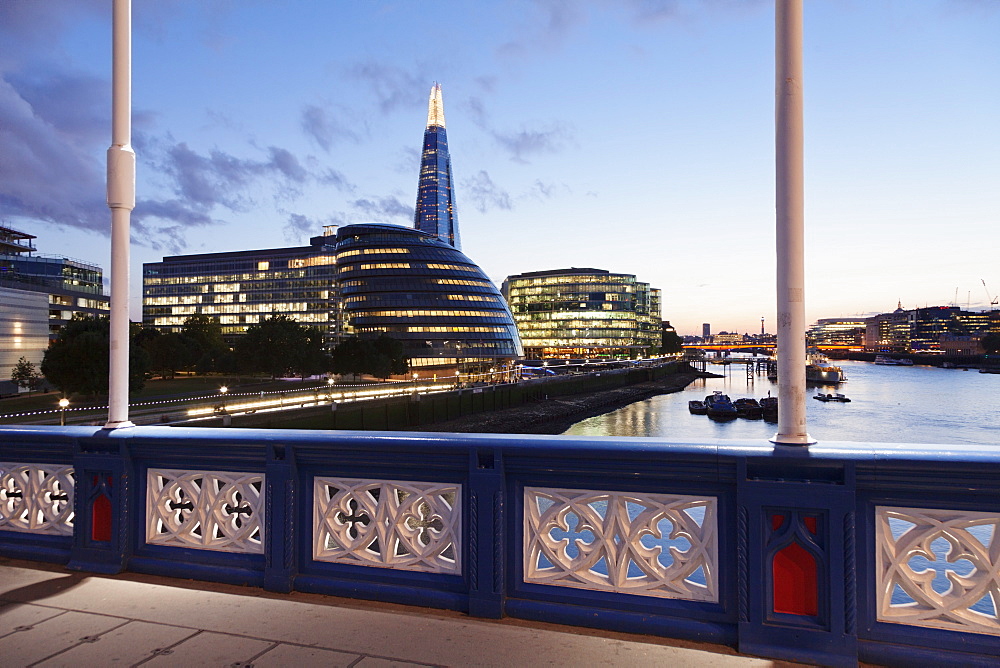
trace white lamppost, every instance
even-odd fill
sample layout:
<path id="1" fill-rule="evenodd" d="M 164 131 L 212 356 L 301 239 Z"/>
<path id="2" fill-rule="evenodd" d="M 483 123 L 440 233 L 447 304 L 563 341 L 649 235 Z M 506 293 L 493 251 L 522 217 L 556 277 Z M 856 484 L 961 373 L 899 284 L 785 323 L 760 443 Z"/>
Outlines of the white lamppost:
<path id="1" fill-rule="evenodd" d="M 129 310 L 130 214 L 135 205 L 135 154 L 130 144 L 131 128 L 131 0 L 114 0 L 113 12 L 112 142 L 107 154 L 107 203 L 111 211 L 111 258 L 109 412 L 106 428 L 134 427 L 128 417 L 129 337 Z"/>
<path id="2" fill-rule="evenodd" d="M 806 433 L 806 416 L 804 270 L 803 102 L 802 87 L 802 0 L 776 0 L 775 54 L 776 94 L 775 126 L 776 130 L 776 190 L 777 348 L 779 403 L 778 431 L 772 439 L 774 444 L 807 445 L 816 442 Z"/>
<path id="3" fill-rule="evenodd" d="M 59 400 L 58 404 L 61 410 L 60 417 L 60 426 L 65 426 L 65 412 L 70 403 L 68 399 L 64 397 Z"/>

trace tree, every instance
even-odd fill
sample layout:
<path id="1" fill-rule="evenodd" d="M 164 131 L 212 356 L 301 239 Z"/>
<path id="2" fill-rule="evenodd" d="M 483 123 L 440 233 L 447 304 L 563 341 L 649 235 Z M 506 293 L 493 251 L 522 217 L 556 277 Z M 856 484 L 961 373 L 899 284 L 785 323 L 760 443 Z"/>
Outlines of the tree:
<path id="1" fill-rule="evenodd" d="M 192 315 L 184 320 L 182 333 L 197 342 L 201 350 L 205 351 L 221 347 L 227 347 L 222 336 L 221 326 L 217 320 L 207 315 Z"/>
<path id="2" fill-rule="evenodd" d="M 373 342 L 373 357 L 368 372 L 381 379 L 385 379 L 390 375 L 406 374 L 409 370 L 409 359 L 405 356 L 403 343 L 383 333 Z"/>
<path id="3" fill-rule="evenodd" d="M 193 315 L 184 320 L 182 334 L 195 343 L 198 352 L 193 363 L 195 371 L 202 373 L 231 371 L 234 365 L 232 351 L 223 338 L 221 326 L 217 320 L 207 315 Z"/>
<path id="4" fill-rule="evenodd" d="M 41 365 L 41 371 L 47 380 L 65 394 L 84 393 L 94 396 L 108 393 L 109 374 L 110 326 L 108 317 L 77 315 L 60 329 L 58 337 L 45 352 Z M 129 391 L 134 392 L 141 390 L 144 384 L 148 365 L 148 356 L 140 346 L 132 344 L 129 348 Z"/>
<path id="5" fill-rule="evenodd" d="M 409 359 L 405 356 L 403 343 L 383 333 L 373 340 L 354 337 L 344 340 L 334 348 L 332 355 L 332 370 L 338 374 L 352 374 L 356 376 L 365 373 L 384 379 L 391 375 L 406 374 L 409 369 Z"/>
<path id="6" fill-rule="evenodd" d="M 294 368 L 302 378 L 326 372 L 331 366 L 331 359 L 324 349 L 324 338 L 322 333 L 317 327 L 304 327 L 305 333 L 301 348 L 297 352 L 294 362 Z"/>
<path id="7" fill-rule="evenodd" d="M 200 357 L 201 351 L 196 341 L 180 333 L 171 332 L 165 333 L 157 332 L 157 336 L 145 336 L 139 345 L 145 350 L 149 357 L 150 370 L 165 379 L 174 377 L 177 371 L 192 367 Z"/>
<path id="8" fill-rule="evenodd" d="M 1000 354 L 1000 333 L 995 332 L 987 334 L 980 339 L 980 345 L 987 354 Z"/>
<path id="9" fill-rule="evenodd" d="M 42 377 L 36 368 L 34 364 L 22 356 L 13 367 L 11 375 L 11 379 L 17 386 L 28 390 L 30 397 L 30 392 L 37 389 Z"/>
<path id="10" fill-rule="evenodd" d="M 339 375 L 351 374 L 355 376 L 365 372 L 366 363 L 371 354 L 371 343 L 355 336 L 344 340 L 335 346 L 332 352 L 332 371 Z"/>
<path id="11" fill-rule="evenodd" d="M 304 375 L 310 370 L 323 371 L 328 364 L 326 359 L 321 357 L 322 337 L 318 330 L 303 326 L 288 316 L 278 315 L 266 319 L 248 328 L 247 333 L 237 342 L 236 351 L 239 367 L 242 372 L 264 372 L 274 378 L 300 372 Z"/>
<path id="12" fill-rule="evenodd" d="M 664 354 L 679 353 L 683 351 L 683 342 L 680 336 L 674 331 L 668 331 L 663 331 L 660 352 Z"/>

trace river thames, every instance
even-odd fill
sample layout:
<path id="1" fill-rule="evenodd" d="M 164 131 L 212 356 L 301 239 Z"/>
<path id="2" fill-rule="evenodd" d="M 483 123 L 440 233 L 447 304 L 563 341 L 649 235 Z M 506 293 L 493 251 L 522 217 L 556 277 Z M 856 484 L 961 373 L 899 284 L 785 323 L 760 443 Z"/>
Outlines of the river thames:
<path id="1" fill-rule="evenodd" d="M 865 362 L 835 361 L 843 370 L 848 380 L 838 386 L 810 386 L 807 391 L 807 432 L 819 441 L 940 443 L 974 443 L 1000 446 L 1000 408 L 995 403 L 1000 397 L 1000 375 L 922 366 L 881 366 Z M 758 420 L 739 419 L 721 422 L 688 412 L 688 400 L 701 399 L 717 390 L 728 394 L 732 400 L 742 397 L 760 398 L 777 393 L 777 384 L 761 375 L 748 382 L 744 365 L 709 365 L 707 370 L 726 375 L 722 378 L 697 379 L 681 392 L 656 396 L 609 413 L 584 420 L 570 427 L 564 434 L 587 436 L 648 436 L 687 440 L 716 439 L 769 439 L 776 433 L 776 424 Z M 851 399 L 850 403 L 821 402 L 810 398 L 820 391 L 842 393 Z"/>

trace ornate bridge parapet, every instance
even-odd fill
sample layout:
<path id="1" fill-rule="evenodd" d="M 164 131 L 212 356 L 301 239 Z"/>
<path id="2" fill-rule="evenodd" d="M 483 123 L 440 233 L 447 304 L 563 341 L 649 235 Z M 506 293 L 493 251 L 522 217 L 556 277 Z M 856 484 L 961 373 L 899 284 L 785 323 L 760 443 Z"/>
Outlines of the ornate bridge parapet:
<path id="1" fill-rule="evenodd" d="M 0 555 L 65 563 L 73 569 L 106 572 L 133 570 L 179 577 L 382 600 L 457 610 L 484 617 L 510 616 L 730 644 L 749 654 L 828 665 L 883 664 L 990 664 L 1000 652 L 1000 455 L 993 447 L 955 446 L 826 444 L 803 449 L 744 442 L 694 444 L 653 439 L 622 440 L 513 435 L 290 431 L 145 427 L 115 430 L 69 427 L 33 430 L 0 427 Z"/>

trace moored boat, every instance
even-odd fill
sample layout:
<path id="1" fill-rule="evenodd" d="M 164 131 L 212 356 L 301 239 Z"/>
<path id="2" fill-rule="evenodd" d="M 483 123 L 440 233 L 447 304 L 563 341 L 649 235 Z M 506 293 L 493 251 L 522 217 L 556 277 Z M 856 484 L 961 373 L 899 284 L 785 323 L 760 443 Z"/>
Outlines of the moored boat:
<path id="1" fill-rule="evenodd" d="M 763 416 L 763 410 L 760 404 L 754 398 L 741 398 L 734 401 L 733 404 L 737 411 L 739 417 L 750 419 L 761 419 Z"/>
<path id="2" fill-rule="evenodd" d="M 848 380 L 841 367 L 829 364 L 829 360 L 824 357 L 811 354 L 807 359 L 806 372 L 806 379 L 807 383 L 823 384 L 837 384 Z M 777 365 L 773 364 L 769 366 L 767 374 L 768 380 L 777 380 Z"/>
<path id="3" fill-rule="evenodd" d="M 840 393 L 819 393 L 813 397 L 813 398 L 822 402 L 835 402 L 846 403 L 851 401 L 851 399 Z"/>
<path id="4" fill-rule="evenodd" d="M 704 402 L 707 408 L 706 414 L 711 418 L 722 419 L 735 419 L 738 415 L 737 411 L 732 402 L 728 396 L 719 391 L 715 391 L 712 395 L 707 396 Z"/>
<path id="5" fill-rule="evenodd" d="M 841 368 L 837 366 L 824 366 L 809 364 L 806 368 L 806 382 L 829 384 L 835 384 L 843 382 L 847 380 Z"/>
<path id="6" fill-rule="evenodd" d="M 895 358 L 884 355 L 877 355 L 875 358 L 873 363 L 877 365 L 902 366 L 911 366 L 914 364 L 912 360 L 908 358 Z"/>
<path id="7" fill-rule="evenodd" d="M 688 402 L 689 412 L 696 415 L 703 415 L 707 414 L 707 407 L 705 402 L 697 400 L 692 400 Z"/>

